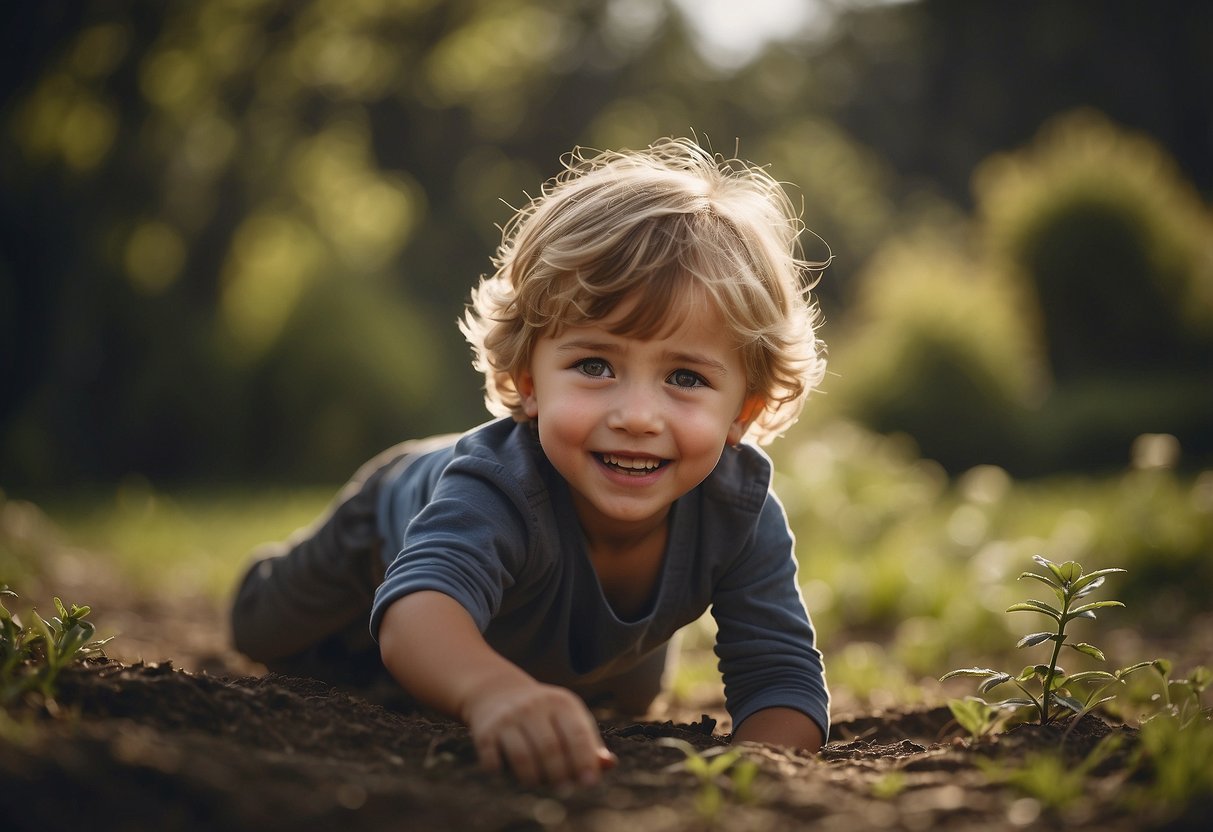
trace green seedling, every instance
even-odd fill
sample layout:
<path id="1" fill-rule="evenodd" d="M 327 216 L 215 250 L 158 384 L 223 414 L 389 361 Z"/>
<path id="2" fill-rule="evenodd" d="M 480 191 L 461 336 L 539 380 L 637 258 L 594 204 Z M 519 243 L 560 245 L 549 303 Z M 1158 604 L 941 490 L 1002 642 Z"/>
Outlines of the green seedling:
<path id="1" fill-rule="evenodd" d="M 1144 805 L 1179 807 L 1193 805 L 1194 801 L 1207 800 L 1213 793 L 1213 721 L 1207 713 L 1193 715 L 1184 723 L 1177 712 L 1163 712 L 1143 723 L 1139 734 L 1140 743 L 1132 763 L 1136 781 L 1143 784 L 1137 798 Z"/>
<path id="2" fill-rule="evenodd" d="M 101 649 L 110 639 L 94 641 L 95 626 L 85 619 L 91 612 L 90 607 L 77 605 L 65 606 L 58 597 L 54 598 L 56 613 L 49 621 L 41 617 L 35 609 L 30 611 L 31 624 L 25 626 L 7 609 L 2 600 L 18 598 L 16 594 L 5 586 L 0 589 L 0 705 L 6 706 L 32 691 L 39 693 L 48 700 L 53 698 L 56 680 L 63 669 L 80 659 L 100 653 Z"/>
<path id="3" fill-rule="evenodd" d="M 979 764 L 992 781 L 1009 785 L 1021 793 L 1036 800 L 1048 809 L 1057 810 L 1062 809 L 1079 799 L 1088 792 L 1087 780 L 1093 771 L 1121 747 L 1121 738 L 1113 736 L 1104 738 L 1084 759 L 1075 762 L 1054 751 L 1031 752 L 1019 765 L 1008 765 L 1000 762 L 979 760 Z"/>
<path id="4" fill-rule="evenodd" d="M 1209 718 L 1213 709 L 1203 706 L 1203 694 L 1213 680 L 1213 673 L 1206 666 L 1198 666 L 1192 669 L 1186 679 L 1170 679 L 1172 664 L 1168 659 L 1158 659 L 1150 664 L 1162 680 L 1161 705 L 1161 712 L 1175 717 L 1181 727 L 1187 727 L 1196 719 L 1202 717 Z"/>
<path id="5" fill-rule="evenodd" d="M 1055 629 L 1026 634 L 1015 646 L 1022 649 L 1051 642 L 1051 655 L 1047 664 L 1028 665 L 1017 676 L 993 669 L 974 667 L 954 670 L 941 677 L 940 682 L 960 675 L 983 678 L 978 690 L 983 695 L 1003 684 L 1012 683 L 1025 695 L 991 703 L 992 707 L 1011 709 L 1032 708 L 1041 726 L 1045 726 L 1068 712 L 1078 718 L 1115 697 L 1102 695 L 1112 685 L 1124 683 L 1124 677 L 1150 664 L 1146 662 L 1113 671 L 1087 671 L 1068 676 L 1058 662 L 1064 646 L 1099 661 L 1106 659 L 1100 648 L 1086 642 L 1072 643 L 1068 641 L 1067 626 L 1076 619 L 1094 619 L 1098 609 L 1125 606 L 1121 601 L 1109 600 L 1078 603 L 1104 584 L 1107 576 L 1126 571 L 1118 568 L 1101 569 L 1085 574 L 1080 564 L 1070 561 L 1058 565 L 1037 554 L 1033 559 L 1047 570 L 1044 575 L 1033 572 L 1023 572 L 1019 579 L 1033 579 L 1050 587 L 1059 602 L 1059 607 L 1034 599 L 1011 605 L 1006 612 L 1031 612 L 1043 615 L 1052 620 Z M 1073 693 L 1079 683 L 1093 684 L 1097 687 L 1081 699 Z M 1040 684 L 1039 696 L 1028 688 L 1029 683 Z"/>
<path id="6" fill-rule="evenodd" d="M 956 722 L 974 739 L 980 739 L 993 731 L 1001 711 L 999 707 L 992 705 L 979 697 L 967 696 L 963 699 L 950 699 L 947 704 Z"/>
<path id="7" fill-rule="evenodd" d="M 892 800 L 905 791 L 908 785 L 905 773 L 896 769 L 885 773 L 873 782 L 871 786 L 871 795 L 879 800 Z"/>
<path id="8" fill-rule="evenodd" d="M 666 737 L 659 740 L 659 744 L 679 749 L 686 757 L 669 769 L 687 771 L 695 777 L 699 784 L 699 791 L 696 798 L 696 807 L 702 817 L 709 821 L 714 820 L 723 807 L 726 794 L 732 794 L 739 802 L 750 802 L 753 798 L 753 784 L 758 772 L 758 766 L 754 761 L 744 758 L 740 750 L 717 747 L 701 752 L 689 743 L 678 738 Z"/>

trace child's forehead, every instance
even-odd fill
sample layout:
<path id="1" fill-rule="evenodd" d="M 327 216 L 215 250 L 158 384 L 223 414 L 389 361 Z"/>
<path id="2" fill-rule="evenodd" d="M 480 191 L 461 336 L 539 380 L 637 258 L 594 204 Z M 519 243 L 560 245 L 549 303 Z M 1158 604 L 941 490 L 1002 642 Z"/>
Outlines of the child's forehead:
<path id="1" fill-rule="evenodd" d="M 717 341 L 729 348 L 735 346 L 737 338 L 729 326 L 719 304 L 705 288 L 689 282 L 676 291 L 658 307 L 654 298 L 650 297 L 641 289 L 635 289 L 619 298 L 605 313 L 597 316 L 582 315 L 570 320 L 559 321 L 549 335 L 556 336 L 570 329 L 594 329 L 622 339 L 638 341 L 667 340 L 693 328 L 701 340 Z"/>

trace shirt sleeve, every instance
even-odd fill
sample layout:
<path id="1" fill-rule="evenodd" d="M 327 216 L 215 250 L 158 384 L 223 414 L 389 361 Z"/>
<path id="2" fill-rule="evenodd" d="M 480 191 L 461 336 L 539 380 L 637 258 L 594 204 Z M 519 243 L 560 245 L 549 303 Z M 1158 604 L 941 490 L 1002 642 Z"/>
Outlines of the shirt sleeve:
<path id="1" fill-rule="evenodd" d="M 376 593 L 371 612 L 371 632 L 376 638 L 386 608 L 403 596 L 423 590 L 437 591 L 450 596 L 465 607 L 483 633 L 501 606 L 503 595 L 514 583 L 527 561 L 528 520 L 529 512 L 525 498 L 502 487 L 498 478 L 485 475 L 470 464 L 453 464 L 444 472 L 431 498 L 403 533 L 403 547 L 386 569 L 385 577 Z"/>
<path id="2" fill-rule="evenodd" d="M 726 706 L 736 726 L 757 711 L 773 707 L 793 708 L 810 717 L 827 737 L 829 728 L 829 698 L 820 651 L 815 647 L 815 634 L 799 590 L 793 537 L 783 508 L 773 493 L 768 493 L 751 537 L 716 585 L 712 601 L 712 612 L 718 626 L 716 650 L 725 687 Z"/>

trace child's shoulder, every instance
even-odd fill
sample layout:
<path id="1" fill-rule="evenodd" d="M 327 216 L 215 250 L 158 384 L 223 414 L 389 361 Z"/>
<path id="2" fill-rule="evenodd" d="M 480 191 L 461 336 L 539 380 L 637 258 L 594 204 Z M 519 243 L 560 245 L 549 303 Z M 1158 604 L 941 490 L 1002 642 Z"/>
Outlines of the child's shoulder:
<path id="1" fill-rule="evenodd" d="M 493 420 L 465 432 L 451 448 L 446 470 L 453 473 L 470 473 L 483 478 L 497 488 L 521 494 L 528 502 L 545 499 L 548 486 L 545 459 L 532 423 L 517 421 L 507 415 Z"/>
<path id="2" fill-rule="evenodd" d="M 410 443 L 412 452 L 401 456 L 385 476 L 382 485 L 381 510 L 411 520 L 438 495 L 456 503 L 470 504 L 482 509 L 511 503 L 529 516 L 533 507 L 547 499 L 546 488 L 536 457 L 536 443 L 528 426 L 506 417 L 483 424 L 464 433 L 439 436 Z"/>
<path id="3" fill-rule="evenodd" d="M 748 512 L 758 512 L 766 500 L 772 480 L 773 464 L 765 452 L 756 446 L 743 442 L 737 446 L 725 448 L 717 465 L 701 487 L 708 502 L 728 506 Z"/>
<path id="4" fill-rule="evenodd" d="M 494 419 L 471 429 L 459 436 L 452 449 L 454 458 L 470 458 L 507 463 L 516 463 L 534 459 L 540 448 L 532 423 L 518 421 L 508 416 Z"/>

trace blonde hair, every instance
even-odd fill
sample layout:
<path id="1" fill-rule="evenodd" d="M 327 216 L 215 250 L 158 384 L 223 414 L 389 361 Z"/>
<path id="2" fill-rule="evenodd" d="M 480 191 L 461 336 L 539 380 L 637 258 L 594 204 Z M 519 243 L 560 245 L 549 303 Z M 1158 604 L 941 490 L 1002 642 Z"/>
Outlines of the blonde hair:
<path id="1" fill-rule="evenodd" d="M 748 432 L 757 442 L 769 442 L 795 422 L 809 392 L 820 383 L 825 371 L 824 347 L 815 334 L 818 313 L 808 294 L 813 273 L 827 264 L 800 260 L 797 240 L 803 226 L 783 188 L 765 170 L 742 161 L 714 155 L 687 139 L 662 139 L 643 151 L 572 152 L 563 159 L 564 169 L 505 225 L 492 276 L 483 277 L 459 326 L 474 349 L 476 367 L 486 375 L 486 405 L 492 413 L 525 420 L 512 376 L 528 366 L 536 339 L 568 327 L 606 318 L 623 299 L 636 295 L 639 301 L 614 328 L 616 334 L 646 338 L 679 321 L 671 314 L 690 293 L 705 292 L 719 310 L 742 355 L 750 395 L 764 400 Z"/>

